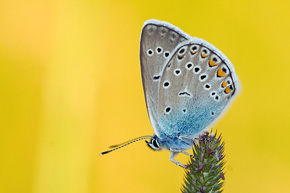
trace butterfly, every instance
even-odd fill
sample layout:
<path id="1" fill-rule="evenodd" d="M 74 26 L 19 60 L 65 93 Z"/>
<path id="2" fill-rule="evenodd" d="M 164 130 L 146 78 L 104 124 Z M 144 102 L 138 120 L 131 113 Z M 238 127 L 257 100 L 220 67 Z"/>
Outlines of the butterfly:
<path id="1" fill-rule="evenodd" d="M 193 147 L 194 139 L 222 116 L 239 91 L 239 81 L 235 71 L 234 67 L 230 61 L 222 52 L 206 41 L 202 39 L 190 36 L 177 27 L 167 22 L 151 19 L 144 23 L 141 34 L 140 47 L 140 57 L 142 80 L 147 109 L 151 124 L 155 133 L 152 137 L 148 135 L 139 137 L 118 145 L 110 146 L 112 149 L 101 153 L 100 155 L 108 153 L 128 145 L 134 142 L 150 138 L 150 142 L 146 140 L 147 145 L 156 152 L 163 149 L 171 151 L 170 161 L 184 168 L 188 167 L 174 159 L 180 153 L 192 156 L 184 151 Z"/>

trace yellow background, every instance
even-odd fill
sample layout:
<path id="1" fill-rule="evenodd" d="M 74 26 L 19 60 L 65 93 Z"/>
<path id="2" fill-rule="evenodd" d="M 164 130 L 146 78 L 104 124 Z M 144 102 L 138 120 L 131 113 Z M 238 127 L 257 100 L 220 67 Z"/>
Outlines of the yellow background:
<path id="1" fill-rule="evenodd" d="M 290 21 L 290 1 L 191 1 L 137 1 L 37 0 L 20 1 L 14 0 L 0 2 L 0 164 L 0 193 L 92 193 L 133 192 L 143 193 L 180 192 L 184 171 L 169 161 L 169 152 L 152 152 L 142 141 L 113 153 L 103 156 L 97 155 L 110 145 L 122 142 L 135 137 L 153 133 L 147 114 L 141 80 L 139 61 L 139 39 L 142 26 L 144 21 L 151 18 L 167 21 L 179 27 L 190 35 L 205 39 L 224 52 L 234 65 L 242 85 L 242 91 L 227 113 L 215 126 L 223 135 L 226 145 L 226 171 L 225 193 L 257 193 L 290 192 L 290 150 L 289 146 L 290 124 Z M 182 156 L 179 159 L 186 163 L 187 158 Z"/>

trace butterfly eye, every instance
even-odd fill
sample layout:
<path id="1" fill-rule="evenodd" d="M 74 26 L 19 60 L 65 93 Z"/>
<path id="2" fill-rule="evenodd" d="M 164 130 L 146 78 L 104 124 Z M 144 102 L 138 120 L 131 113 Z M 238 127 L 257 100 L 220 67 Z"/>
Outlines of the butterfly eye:
<path id="1" fill-rule="evenodd" d="M 160 147 L 158 142 L 156 141 L 158 140 L 153 139 L 152 142 L 153 145 L 156 149 Z"/>

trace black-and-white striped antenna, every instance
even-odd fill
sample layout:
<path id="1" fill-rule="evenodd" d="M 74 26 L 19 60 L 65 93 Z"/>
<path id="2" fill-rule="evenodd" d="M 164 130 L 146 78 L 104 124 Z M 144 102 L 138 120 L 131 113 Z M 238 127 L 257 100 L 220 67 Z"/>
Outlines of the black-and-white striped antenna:
<path id="1" fill-rule="evenodd" d="M 111 148 L 115 148 L 107 151 L 105 151 L 103 152 L 98 155 L 103 155 L 119 149 L 135 142 L 146 139 L 151 139 L 152 136 L 148 135 L 144 136 L 143 136 L 135 138 L 120 144 L 116 145 L 113 145 L 109 147 Z"/>

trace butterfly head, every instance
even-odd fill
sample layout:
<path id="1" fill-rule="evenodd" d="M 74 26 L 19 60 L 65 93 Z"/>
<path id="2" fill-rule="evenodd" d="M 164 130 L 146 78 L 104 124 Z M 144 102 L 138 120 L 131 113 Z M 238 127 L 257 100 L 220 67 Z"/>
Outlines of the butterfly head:
<path id="1" fill-rule="evenodd" d="M 146 142 L 148 146 L 149 147 L 155 151 L 159 151 L 163 148 L 161 146 L 160 139 L 155 135 L 149 140 L 151 141 L 147 141 L 146 139 Z"/>

